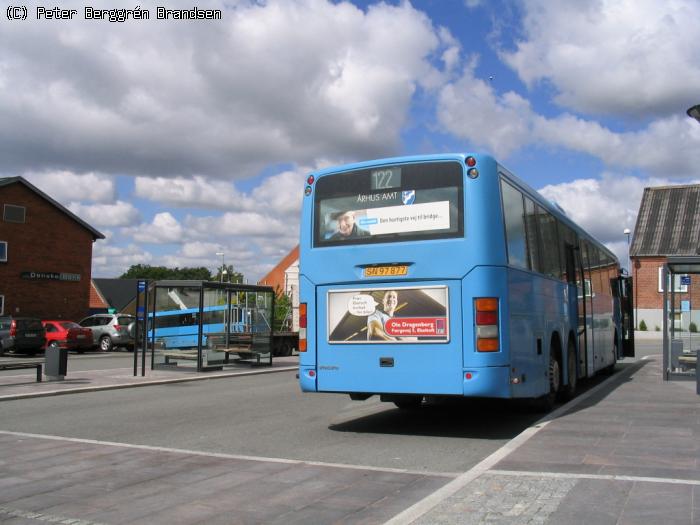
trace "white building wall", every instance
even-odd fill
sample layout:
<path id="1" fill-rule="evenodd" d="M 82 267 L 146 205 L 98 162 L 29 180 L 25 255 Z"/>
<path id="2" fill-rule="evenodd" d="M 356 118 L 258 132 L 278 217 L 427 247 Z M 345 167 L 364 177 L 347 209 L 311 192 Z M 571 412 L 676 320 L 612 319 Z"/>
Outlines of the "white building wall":
<path id="1" fill-rule="evenodd" d="M 285 270 L 285 281 L 284 292 L 291 298 L 292 308 L 292 331 L 299 331 L 299 263 L 298 259 Z"/>

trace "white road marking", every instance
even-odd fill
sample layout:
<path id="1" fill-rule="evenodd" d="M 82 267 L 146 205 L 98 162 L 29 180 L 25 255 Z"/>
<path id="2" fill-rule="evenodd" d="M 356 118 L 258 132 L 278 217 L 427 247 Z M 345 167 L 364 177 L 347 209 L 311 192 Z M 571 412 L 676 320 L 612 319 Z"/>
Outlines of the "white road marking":
<path id="1" fill-rule="evenodd" d="M 421 471 L 396 468 L 346 464 L 299 460 L 280 458 L 253 456 L 211 452 L 134 444 L 57 436 L 0 430 L 0 434 L 21 437 L 97 445 L 121 447 L 149 451 L 162 452 L 228 459 L 280 463 L 292 465 L 302 465 L 339 468 L 358 470 L 365 470 L 381 472 L 443 477 L 448 478 L 456 478 L 460 473 Z"/>
<path id="2" fill-rule="evenodd" d="M 488 471 L 488 474 L 519 477 L 538 477 L 555 478 L 578 479 L 608 480 L 613 481 L 622 481 L 643 482 L 672 484 L 700 486 L 700 480 L 695 480 L 672 478 L 644 477 L 638 476 L 614 475 L 583 474 L 579 473 L 563 473 L 543 472 L 521 471 L 513 471 L 493 469 Z"/>

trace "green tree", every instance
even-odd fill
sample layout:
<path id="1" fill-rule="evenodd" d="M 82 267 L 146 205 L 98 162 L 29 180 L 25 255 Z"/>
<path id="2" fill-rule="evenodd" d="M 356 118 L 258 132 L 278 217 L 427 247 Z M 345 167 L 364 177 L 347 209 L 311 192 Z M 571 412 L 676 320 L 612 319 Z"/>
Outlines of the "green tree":
<path id="1" fill-rule="evenodd" d="M 223 277 L 223 282 L 238 283 L 244 283 L 244 275 L 234 269 L 233 265 L 225 265 L 226 271 Z M 218 267 L 216 273 L 211 276 L 211 281 L 221 281 L 221 267 Z"/>
<path id="2" fill-rule="evenodd" d="M 286 294 L 282 292 L 278 286 L 276 290 L 273 327 L 273 331 L 284 331 L 291 330 L 292 322 L 292 302 L 290 297 Z"/>
<path id="3" fill-rule="evenodd" d="M 173 269 L 162 266 L 154 266 L 139 264 L 130 267 L 120 278 L 132 278 L 156 280 L 172 279 L 177 280 L 212 280 L 210 272 L 206 267 L 190 268 L 181 268 L 177 267 Z"/>

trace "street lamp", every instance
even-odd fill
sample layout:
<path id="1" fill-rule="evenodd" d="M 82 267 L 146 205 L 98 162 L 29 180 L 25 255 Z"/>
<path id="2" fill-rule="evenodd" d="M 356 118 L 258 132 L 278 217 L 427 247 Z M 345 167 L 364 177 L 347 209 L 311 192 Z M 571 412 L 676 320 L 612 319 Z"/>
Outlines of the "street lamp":
<path id="1" fill-rule="evenodd" d="M 225 271 L 225 266 L 224 259 L 225 253 L 223 252 L 216 252 L 216 253 L 217 256 L 221 256 L 222 260 L 220 282 L 223 283 L 223 277 L 226 270 Z"/>
<path id="2" fill-rule="evenodd" d="M 628 258 L 628 274 L 631 275 L 631 268 L 630 247 L 630 237 L 631 231 L 629 228 L 625 228 L 623 232 L 624 236 L 625 234 L 627 238 Z"/>
<path id="3" fill-rule="evenodd" d="M 687 115 L 692 118 L 693 118 L 699 122 L 700 122 L 700 104 L 699 104 L 692 107 L 687 110 Z"/>

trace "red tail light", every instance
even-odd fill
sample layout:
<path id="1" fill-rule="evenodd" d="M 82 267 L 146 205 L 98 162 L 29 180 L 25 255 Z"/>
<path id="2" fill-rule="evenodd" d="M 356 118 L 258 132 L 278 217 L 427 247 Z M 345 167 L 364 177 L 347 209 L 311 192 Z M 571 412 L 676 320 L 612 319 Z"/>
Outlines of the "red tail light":
<path id="1" fill-rule="evenodd" d="M 10 334 L 10 337 L 16 337 L 17 330 L 16 321 L 14 320 L 11 321 L 9 336 Z"/>
<path id="2" fill-rule="evenodd" d="M 498 298 L 477 298 L 474 300 L 475 320 L 476 344 L 477 351 L 482 352 L 494 352 L 499 351 L 499 332 L 498 328 L 499 324 Z"/>
<path id="3" fill-rule="evenodd" d="M 306 337 L 307 321 L 307 303 L 300 303 L 299 310 L 299 352 L 307 352 L 307 341 Z"/>

